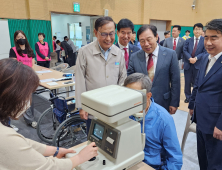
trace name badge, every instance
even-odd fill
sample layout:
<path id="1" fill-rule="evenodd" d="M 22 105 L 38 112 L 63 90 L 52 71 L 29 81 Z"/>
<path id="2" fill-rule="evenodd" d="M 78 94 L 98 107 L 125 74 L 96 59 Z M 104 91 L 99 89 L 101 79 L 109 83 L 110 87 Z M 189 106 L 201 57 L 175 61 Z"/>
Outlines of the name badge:
<path id="1" fill-rule="evenodd" d="M 119 62 L 115 62 L 115 65 L 119 65 Z"/>

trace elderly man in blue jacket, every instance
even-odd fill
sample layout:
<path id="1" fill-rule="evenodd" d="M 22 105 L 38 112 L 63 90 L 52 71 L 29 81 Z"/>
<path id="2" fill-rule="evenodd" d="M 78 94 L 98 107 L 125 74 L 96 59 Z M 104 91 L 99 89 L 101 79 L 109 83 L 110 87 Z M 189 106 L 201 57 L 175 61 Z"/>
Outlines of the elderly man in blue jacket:
<path id="1" fill-rule="evenodd" d="M 182 154 L 177 136 L 175 125 L 172 116 L 161 106 L 155 103 L 151 92 L 152 83 L 150 79 L 147 75 L 140 73 L 134 73 L 127 77 L 124 83 L 124 87 L 125 86 L 132 89 L 139 90 L 146 89 L 147 93 L 147 103 L 145 121 L 145 127 L 146 141 L 144 150 L 145 154 L 144 162 L 152 167 L 157 170 L 180 170 L 182 166 Z M 130 119 L 136 120 L 135 116 L 131 116 Z M 143 123 L 141 120 L 141 128 L 143 127 Z"/>

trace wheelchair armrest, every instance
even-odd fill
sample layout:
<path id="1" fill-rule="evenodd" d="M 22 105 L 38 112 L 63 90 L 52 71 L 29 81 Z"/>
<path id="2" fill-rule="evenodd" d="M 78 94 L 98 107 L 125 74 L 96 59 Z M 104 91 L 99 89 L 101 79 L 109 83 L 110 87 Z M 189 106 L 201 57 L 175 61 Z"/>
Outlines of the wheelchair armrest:
<path id="1" fill-rule="evenodd" d="M 66 99 L 67 103 L 69 101 L 75 100 L 75 98 L 71 97 L 73 98 Z"/>
<path id="2" fill-rule="evenodd" d="M 49 101 L 54 101 L 52 100 L 58 99 L 58 96 L 56 96 L 51 98 L 50 97 Z"/>

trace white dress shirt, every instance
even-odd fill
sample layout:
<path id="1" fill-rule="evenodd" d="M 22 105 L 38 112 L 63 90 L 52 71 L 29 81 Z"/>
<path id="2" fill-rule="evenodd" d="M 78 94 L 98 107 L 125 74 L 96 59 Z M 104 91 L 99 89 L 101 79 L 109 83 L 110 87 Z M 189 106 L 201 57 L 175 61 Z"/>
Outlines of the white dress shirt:
<path id="1" fill-rule="evenodd" d="M 179 38 L 179 36 L 176 38 L 172 37 L 173 39 L 173 46 L 174 44 L 174 39 L 176 39 L 176 46 L 177 46 Z"/>
<path id="2" fill-rule="evenodd" d="M 193 49 L 194 49 L 196 41 L 197 38 L 194 36 L 194 44 Z M 199 36 L 198 39 L 198 43 L 199 43 L 200 37 L 202 36 Z M 197 44 L 197 45 L 198 45 L 198 44 Z"/>
<path id="3" fill-rule="evenodd" d="M 207 75 L 207 74 L 210 70 L 217 60 L 222 54 L 222 52 L 221 52 L 216 55 L 212 57 L 210 54 L 208 57 L 209 61 L 206 71 L 205 75 Z"/>
<path id="4" fill-rule="evenodd" d="M 153 52 L 152 55 L 153 53 L 152 59 L 153 57 L 154 67 L 154 74 L 156 70 L 156 66 L 158 58 L 159 47 L 158 43 L 157 46 Z M 147 67 L 149 56 L 149 54 L 147 53 L 145 53 L 146 57 L 146 65 Z"/>
<path id="5" fill-rule="evenodd" d="M 127 48 L 128 55 L 129 57 L 129 46 L 128 43 L 126 47 L 125 45 L 125 47 L 119 43 L 119 42 L 118 40 L 118 44 L 122 52 L 124 57 L 125 57 L 125 50 L 122 48 Z"/>

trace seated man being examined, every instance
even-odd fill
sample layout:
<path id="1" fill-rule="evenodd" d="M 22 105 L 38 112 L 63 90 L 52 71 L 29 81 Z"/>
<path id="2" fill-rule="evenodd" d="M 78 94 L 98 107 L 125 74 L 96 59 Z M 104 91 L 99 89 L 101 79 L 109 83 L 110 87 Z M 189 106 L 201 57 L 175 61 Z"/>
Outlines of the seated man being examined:
<path id="1" fill-rule="evenodd" d="M 147 93 L 147 103 L 145 121 L 145 128 L 144 132 L 146 135 L 146 141 L 144 150 L 145 154 L 144 162 L 152 167 L 157 170 L 180 170 L 182 166 L 182 154 L 177 136 L 176 130 L 173 118 L 168 112 L 168 111 L 161 106 L 155 103 L 151 92 L 152 83 L 150 79 L 147 75 L 140 73 L 135 73 L 128 76 L 124 82 L 124 86 L 132 89 L 139 90 L 146 89 Z M 130 116 L 131 119 L 135 120 L 135 116 Z M 141 120 L 141 128 L 143 123 Z"/>

